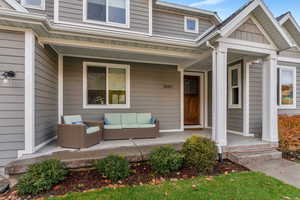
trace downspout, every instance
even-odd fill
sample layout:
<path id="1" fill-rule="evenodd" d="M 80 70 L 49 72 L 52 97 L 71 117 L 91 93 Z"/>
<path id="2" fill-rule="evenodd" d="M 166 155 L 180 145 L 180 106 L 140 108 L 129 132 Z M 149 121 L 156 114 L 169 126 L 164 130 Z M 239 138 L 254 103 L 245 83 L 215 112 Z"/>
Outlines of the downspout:
<path id="1" fill-rule="evenodd" d="M 223 158 L 222 149 L 220 146 L 217 146 L 218 150 L 218 158 L 219 162 L 223 162 Z M 207 40 L 206 45 L 207 47 L 213 50 L 213 52 L 217 49 L 208 41 Z"/>

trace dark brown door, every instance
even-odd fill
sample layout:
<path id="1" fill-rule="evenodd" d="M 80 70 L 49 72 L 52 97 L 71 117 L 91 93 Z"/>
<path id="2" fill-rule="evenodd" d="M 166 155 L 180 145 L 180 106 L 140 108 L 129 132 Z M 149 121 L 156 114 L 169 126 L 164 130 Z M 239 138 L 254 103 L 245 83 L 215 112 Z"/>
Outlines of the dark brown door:
<path id="1" fill-rule="evenodd" d="M 185 76 L 184 79 L 184 121 L 185 125 L 199 125 L 200 123 L 200 77 L 198 76 Z"/>

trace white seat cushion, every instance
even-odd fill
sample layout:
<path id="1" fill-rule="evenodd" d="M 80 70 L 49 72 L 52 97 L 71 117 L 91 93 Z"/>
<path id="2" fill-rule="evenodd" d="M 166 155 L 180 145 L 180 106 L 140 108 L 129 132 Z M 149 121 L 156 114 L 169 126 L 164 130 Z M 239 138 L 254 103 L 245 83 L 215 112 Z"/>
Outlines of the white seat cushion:
<path id="1" fill-rule="evenodd" d="M 86 133 L 89 134 L 95 133 L 96 132 L 100 130 L 101 129 L 97 126 L 93 126 L 95 127 L 89 127 L 86 129 Z"/>
<path id="2" fill-rule="evenodd" d="M 123 123 L 122 128 L 139 128 L 139 125 L 137 124 L 124 124 Z"/>
<path id="3" fill-rule="evenodd" d="M 69 125 L 76 124 L 76 125 L 83 124 L 83 123 L 82 119 L 80 115 L 67 115 L 63 117 L 64 121 L 65 124 Z"/>
<path id="4" fill-rule="evenodd" d="M 139 128 L 153 128 L 156 126 L 153 124 L 139 124 Z"/>
<path id="5" fill-rule="evenodd" d="M 105 124 L 104 129 L 122 129 L 122 126 L 120 125 L 106 125 Z"/>

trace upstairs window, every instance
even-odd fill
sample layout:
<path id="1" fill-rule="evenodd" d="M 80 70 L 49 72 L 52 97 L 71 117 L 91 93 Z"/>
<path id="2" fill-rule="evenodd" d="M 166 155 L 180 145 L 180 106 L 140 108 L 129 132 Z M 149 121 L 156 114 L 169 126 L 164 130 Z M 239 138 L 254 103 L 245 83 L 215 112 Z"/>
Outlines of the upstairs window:
<path id="1" fill-rule="evenodd" d="M 292 108 L 292 109 L 296 108 L 296 68 L 294 67 L 289 67 L 282 66 L 278 67 L 278 86 L 279 86 L 278 90 L 279 96 L 278 94 L 279 100 L 278 99 L 279 108 L 285 109 Z"/>
<path id="2" fill-rule="evenodd" d="M 112 25 L 121 26 L 127 26 L 128 28 L 129 20 L 129 0 L 85 0 L 85 12 L 84 17 L 85 21 L 92 23 L 104 23 Z"/>
<path id="3" fill-rule="evenodd" d="M 45 10 L 45 0 L 21 0 L 22 5 L 25 7 L 35 9 Z"/>
<path id="4" fill-rule="evenodd" d="M 241 80 L 241 72 L 242 62 L 238 62 L 240 63 L 233 65 L 229 67 L 228 76 L 228 88 L 229 86 L 228 94 L 229 94 L 228 98 L 229 104 L 229 108 L 241 108 L 242 103 L 242 99 L 241 88 L 242 87 Z"/>
<path id="5" fill-rule="evenodd" d="M 185 32 L 198 33 L 199 31 L 199 22 L 197 18 L 189 17 L 185 17 L 184 20 L 185 21 L 184 24 L 185 27 L 184 28 Z"/>

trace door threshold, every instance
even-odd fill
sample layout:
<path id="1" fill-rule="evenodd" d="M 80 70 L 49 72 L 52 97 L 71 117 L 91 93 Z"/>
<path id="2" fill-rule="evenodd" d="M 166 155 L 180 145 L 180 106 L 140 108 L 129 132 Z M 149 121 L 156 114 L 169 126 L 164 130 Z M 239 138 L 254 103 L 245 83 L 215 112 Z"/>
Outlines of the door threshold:
<path id="1" fill-rule="evenodd" d="M 203 128 L 203 126 L 201 125 L 186 125 L 185 124 L 184 129 L 192 129 Z"/>

